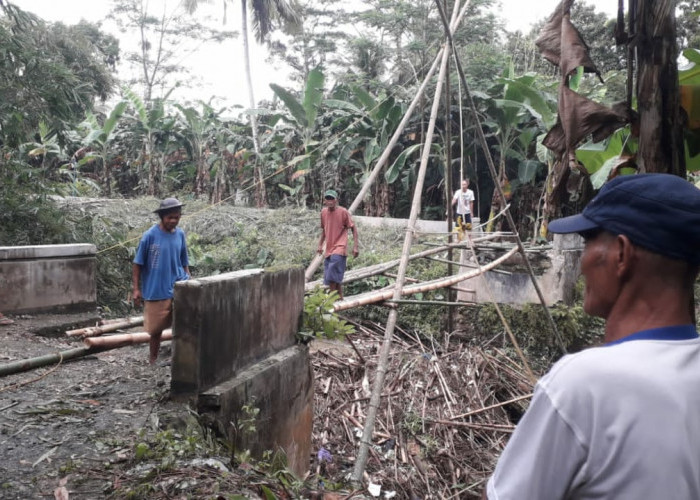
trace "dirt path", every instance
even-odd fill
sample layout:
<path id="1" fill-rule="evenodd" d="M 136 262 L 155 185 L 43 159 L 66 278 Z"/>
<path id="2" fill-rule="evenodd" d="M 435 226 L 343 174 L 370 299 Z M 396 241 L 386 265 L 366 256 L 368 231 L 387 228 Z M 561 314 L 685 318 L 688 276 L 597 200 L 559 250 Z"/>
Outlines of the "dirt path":
<path id="1" fill-rule="evenodd" d="M 171 367 L 162 365 L 150 366 L 147 362 L 147 345 L 136 345 L 101 353 L 60 364 L 0 378 L 0 498 L 52 498 L 61 478 L 68 477 L 66 486 L 70 491 L 70 498 L 100 498 L 111 485 L 102 477 L 70 477 L 75 468 L 99 466 L 106 469 L 112 464 L 127 461 L 133 437 L 149 424 L 149 420 L 174 404 L 167 401 Z M 0 327 L 0 364 L 82 346 L 80 342 L 64 336 L 63 332 L 73 326 L 90 324 L 91 315 L 39 315 L 15 317 L 14 325 Z M 161 351 L 164 363 L 170 360 L 170 346 L 166 342 Z"/>

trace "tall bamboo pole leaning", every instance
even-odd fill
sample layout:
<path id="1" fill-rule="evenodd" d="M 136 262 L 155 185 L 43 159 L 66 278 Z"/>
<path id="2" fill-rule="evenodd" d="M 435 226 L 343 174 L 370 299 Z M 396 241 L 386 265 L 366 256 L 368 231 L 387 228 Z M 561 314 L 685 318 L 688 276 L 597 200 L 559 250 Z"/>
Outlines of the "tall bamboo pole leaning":
<path id="1" fill-rule="evenodd" d="M 441 96 L 441 90 L 445 78 L 447 62 L 449 58 L 449 47 L 445 47 L 442 56 L 435 95 L 433 101 L 425 143 L 415 187 L 410 215 L 394 290 L 393 298 L 397 301 L 401 298 L 416 221 L 420 211 L 423 188 Z M 367 460 L 377 412 L 379 405 L 398 312 L 395 306 L 390 310 L 386 326 L 385 333 L 379 359 L 360 445 L 351 480 L 356 486 L 361 483 Z M 454 4 L 453 17 L 453 23 L 457 16 L 459 5 L 459 0 Z"/>
<path id="2" fill-rule="evenodd" d="M 363 185 L 360 191 L 347 211 L 353 214 L 363 200 L 367 193 L 379 174 L 382 168 L 386 163 L 412 115 L 419 101 L 420 97 L 424 92 L 437 67 L 444 49 L 440 49 L 432 65 L 407 110 L 404 116 L 372 171 Z M 310 281 L 323 259 L 323 254 L 317 254 L 308 267 L 305 273 L 305 280 Z"/>
<path id="3" fill-rule="evenodd" d="M 567 353 L 566 348 L 556 326 L 546 303 L 545 299 L 526 254 L 524 246 L 520 237 L 509 209 L 505 209 L 505 216 L 511 230 L 515 236 L 517 245 L 543 309 L 554 334 L 555 340 L 563 354 Z M 508 206 L 491 156 L 489 150 L 487 142 L 481 126 L 478 125 L 475 127 L 482 150 L 483 149 L 490 173 L 494 182 L 494 186 L 503 205 Z M 455 50 L 454 56 L 459 76 L 469 103 L 475 121 L 479 122 L 477 110 L 458 55 Z M 442 7 L 440 0 L 435 0 L 445 31 L 450 47 L 454 52 L 454 41 L 452 37 L 452 23 L 448 24 L 445 13 Z"/>

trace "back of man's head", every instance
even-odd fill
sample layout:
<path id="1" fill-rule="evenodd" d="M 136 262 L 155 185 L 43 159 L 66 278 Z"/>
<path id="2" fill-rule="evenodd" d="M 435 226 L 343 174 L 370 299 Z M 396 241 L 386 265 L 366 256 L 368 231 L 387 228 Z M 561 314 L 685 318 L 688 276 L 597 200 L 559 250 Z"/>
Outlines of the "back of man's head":
<path id="1" fill-rule="evenodd" d="M 700 266 L 700 189 L 680 177 L 667 174 L 639 174 L 618 177 L 608 182 L 585 208 L 581 214 L 552 221 L 549 226 L 549 231 L 555 233 L 582 233 L 595 230 L 603 230 L 614 234 L 627 236 L 632 243 L 653 253 L 672 259 L 686 262 L 693 266 Z"/>

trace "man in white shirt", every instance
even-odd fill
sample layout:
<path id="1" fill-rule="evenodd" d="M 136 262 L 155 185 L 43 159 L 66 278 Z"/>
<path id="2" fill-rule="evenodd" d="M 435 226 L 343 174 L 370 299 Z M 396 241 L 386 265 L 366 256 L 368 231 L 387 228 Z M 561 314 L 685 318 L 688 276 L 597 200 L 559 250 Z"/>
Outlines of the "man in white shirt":
<path id="1" fill-rule="evenodd" d="M 470 180 L 467 178 L 462 181 L 460 190 L 455 191 L 452 200 L 452 207 L 457 207 L 456 211 L 457 215 L 455 223 L 458 227 L 461 226 L 471 229 L 471 215 L 473 212 L 473 204 L 475 197 L 472 190 L 468 189 Z"/>
<path id="2" fill-rule="evenodd" d="M 700 499 L 700 340 L 693 320 L 693 289 L 700 265 L 700 190 L 680 177 L 664 174 L 642 174 L 618 177 L 608 182 L 580 214 L 550 222 L 550 232 L 582 234 L 585 244 L 580 267 L 585 280 L 584 311 L 606 319 L 604 344 L 560 359 L 537 384 L 531 404 L 507 444 L 482 497 L 492 500 Z"/>

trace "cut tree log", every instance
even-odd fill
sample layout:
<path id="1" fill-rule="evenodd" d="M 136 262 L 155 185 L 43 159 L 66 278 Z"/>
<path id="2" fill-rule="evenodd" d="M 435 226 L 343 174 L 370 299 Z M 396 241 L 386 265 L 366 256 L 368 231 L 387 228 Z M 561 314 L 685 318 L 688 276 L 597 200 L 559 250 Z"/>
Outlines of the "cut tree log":
<path id="1" fill-rule="evenodd" d="M 100 326 L 90 327 L 66 331 L 66 336 L 75 336 L 88 337 L 97 336 L 108 332 L 112 332 L 124 328 L 129 328 L 142 325 L 144 322 L 143 316 L 138 316 L 136 317 L 126 318 Z"/>
<path id="2" fill-rule="evenodd" d="M 149 334 L 145 332 L 136 332 L 138 333 L 120 334 L 96 338 L 95 337 L 85 338 L 84 343 L 90 347 L 97 347 L 116 348 L 128 345 L 148 342 L 150 338 Z M 172 340 L 172 329 L 165 329 L 162 334 L 161 341 Z"/>

